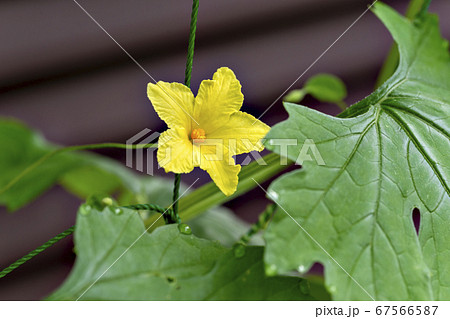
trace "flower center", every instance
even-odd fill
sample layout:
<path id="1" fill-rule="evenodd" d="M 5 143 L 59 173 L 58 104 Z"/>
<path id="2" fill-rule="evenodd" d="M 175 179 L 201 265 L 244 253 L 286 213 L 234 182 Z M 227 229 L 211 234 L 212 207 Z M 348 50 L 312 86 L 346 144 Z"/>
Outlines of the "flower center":
<path id="1" fill-rule="evenodd" d="M 196 144 L 203 143 L 206 138 L 206 134 L 204 130 L 200 128 L 192 130 L 191 135 L 191 139 L 195 145 Z"/>

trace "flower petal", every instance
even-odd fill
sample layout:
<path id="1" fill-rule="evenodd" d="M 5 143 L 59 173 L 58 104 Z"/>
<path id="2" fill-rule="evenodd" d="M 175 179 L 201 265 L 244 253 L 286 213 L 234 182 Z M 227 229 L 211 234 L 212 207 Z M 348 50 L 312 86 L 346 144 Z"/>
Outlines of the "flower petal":
<path id="1" fill-rule="evenodd" d="M 264 148 L 260 140 L 267 134 L 270 129 L 270 127 L 248 113 L 238 111 L 232 114 L 227 122 L 221 127 L 211 134 L 208 134 L 208 138 L 215 139 L 223 139 L 223 142 L 233 156 L 244 153 L 248 153 L 254 150 L 257 151 L 262 151 Z"/>
<path id="2" fill-rule="evenodd" d="M 212 80 L 206 80 L 202 81 L 197 95 L 195 99 L 194 114 L 194 118 L 198 121 L 201 128 L 205 129 L 207 134 L 212 132 L 220 126 L 224 122 L 226 122 L 231 114 L 239 110 L 242 105 L 244 97 L 241 91 L 241 86 L 232 70 L 223 66 L 215 72 Z"/>
<path id="3" fill-rule="evenodd" d="M 201 146 L 201 153 L 200 168 L 206 171 L 211 177 L 214 182 L 218 187 L 226 196 L 230 196 L 236 191 L 238 183 L 238 175 L 241 169 L 241 165 L 236 165 L 233 158 L 229 155 L 228 150 L 221 145 L 213 146 Z M 217 150 L 218 155 L 216 152 L 216 147 L 220 147 L 221 150 Z"/>
<path id="4" fill-rule="evenodd" d="M 190 89 L 184 85 L 179 83 L 170 83 L 159 81 L 157 84 L 149 83 L 147 90 L 148 97 L 153 105 L 155 110 L 163 121 L 165 121 L 169 128 L 182 127 L 189 131 L 191 130 L 191 124 L 194 102 L 194 96 Z"/>
<path id="5" fill-rule="evenodd" d="M 174 128 L 166 131 L 161 134 L 158 141 L 158 148 L 157 157 L 159 165 L 164 168 L 166 172 L 183 173 L 188 173 L 192 171 L 194 167 L 193 162 L 193 147 L 191 142 L 188 137 L 187 132 L 185 128 Z"/>

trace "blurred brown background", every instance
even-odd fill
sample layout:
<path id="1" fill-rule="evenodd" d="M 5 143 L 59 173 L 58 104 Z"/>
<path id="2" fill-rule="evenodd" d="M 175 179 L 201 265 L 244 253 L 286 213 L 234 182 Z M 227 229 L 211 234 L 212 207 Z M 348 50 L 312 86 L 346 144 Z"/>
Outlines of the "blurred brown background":
<path id="1" fill-rule="evenodd" d="M 161 132 L 164 128 L 163 122 L 159 120 L 146 96 L 146 86 L 150 79 L 72 0 L 17 0 L 0 2 L 0 116 L 17 117 L 40 131 L 51 141 L 64 145 L 104 142 L 124 142 L 145 127 Z M 195 94 L 202 79 L 210 78 L 218 67 L 227 66 L 234 70 L 243 87 L 245 98 L 244 110 L 258 117 L 367 7 L 369 0 L 202 0 L 200 5 L 192 85 Z M 183 82 L 191 6 L 191 0 L 79 0 L 80 4 L 157 80 Z M 390 35 L 372 13 L 368 11 L 306 74 L 293 88 L 298 88 L 309 77 L 320 72 L 332 73 L 343 79 L 349 91 L 347 102 L 351 104 L 363 98 L 372 91 L 378 71 L 392 42 Z M 0 208 L 0 269 L 73 224 L 79 201 L 56 187 L 34 203 L 11 215 Z M 40 299 L 57 287 L 69 273 L 74 259 L 71 238 L 59 243 L 0 281 L 0 300 Z M 266 204 L 263 192 L 255 189 L 250 194 L 232 201 L 226 205 L 251 222 Z M 444 37 L 450 38 L 450 0 L 433 0 L 430 10 L 441 15 L 441 27 Z M 287 117 L 279 100 L 261 120 L 271 125 Z M 339 110 L 336 106 L 321 104 L 307 97 L 304 104 L 330 114 L 337 114 Z M 392 1 L 384 1 L 404 14 L 408 0 Z M 125 151 L 112 150 L 101 152 L 124 162 Z M 195 179 L 196 173 L 182 178 L 187 184 Z M 209 180 L 205 175 L 200 175 L 202 184 Z"/>

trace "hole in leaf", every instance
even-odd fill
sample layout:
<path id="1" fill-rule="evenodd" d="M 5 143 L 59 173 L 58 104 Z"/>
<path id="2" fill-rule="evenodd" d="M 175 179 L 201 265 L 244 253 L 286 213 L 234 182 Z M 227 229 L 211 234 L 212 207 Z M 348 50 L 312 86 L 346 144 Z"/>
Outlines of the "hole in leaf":
<path id="1" fill-rule="evenodd" d="M 414 208 L 412 214 L 412 218 L 416 231 L 417 236 L 419 234 L 420 222 L 420 210 L 418 208 Z"/>

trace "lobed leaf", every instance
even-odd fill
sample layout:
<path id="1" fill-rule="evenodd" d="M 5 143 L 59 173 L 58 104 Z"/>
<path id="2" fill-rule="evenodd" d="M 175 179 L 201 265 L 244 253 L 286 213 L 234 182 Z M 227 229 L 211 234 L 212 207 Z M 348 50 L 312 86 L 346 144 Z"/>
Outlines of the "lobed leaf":
<path id="1" fill-rule="evenodd" d="M 282 138 L 297 139 L 299 145 L 287 147 L 289 159 L 296 160 L 305 139 L 313 139 L 325 163 L 322 167 L 311 161 L 305 162 L 302 169 L 286 174 L 271 184 L 269 195 L 287 211 L 279 210 L 265 235 L 267 245 L 265 259 L 269 269 L 277 273 L 285 273 L 294 269 L 308 270 L 315 261 L 325 265 L 326 284 L 334 299 L 359 300 L 369 299 L 384 300 L 448 300 L 450 296 L 450 198 L 450 59 L 447 42 L 440 37 L 437 17 L 431 14 L 424 15 L 420 21 L 411 22 L 384 4 L 377 3 L 373 10 L 390 31 L 398 45 L 400 56 L 399 66 L 394 75 L 370 96 L 349 108 L 338 119 L 298 105 L 284 103 L 290 116 L 288 120 L 274 127 L 269 134 L 268 148 L 280 152 L 280 147 L 270 146 L 271 140 Z M 418 236 L 412 219 L 413 208 L 419 208 L 421 220 Z"/>

